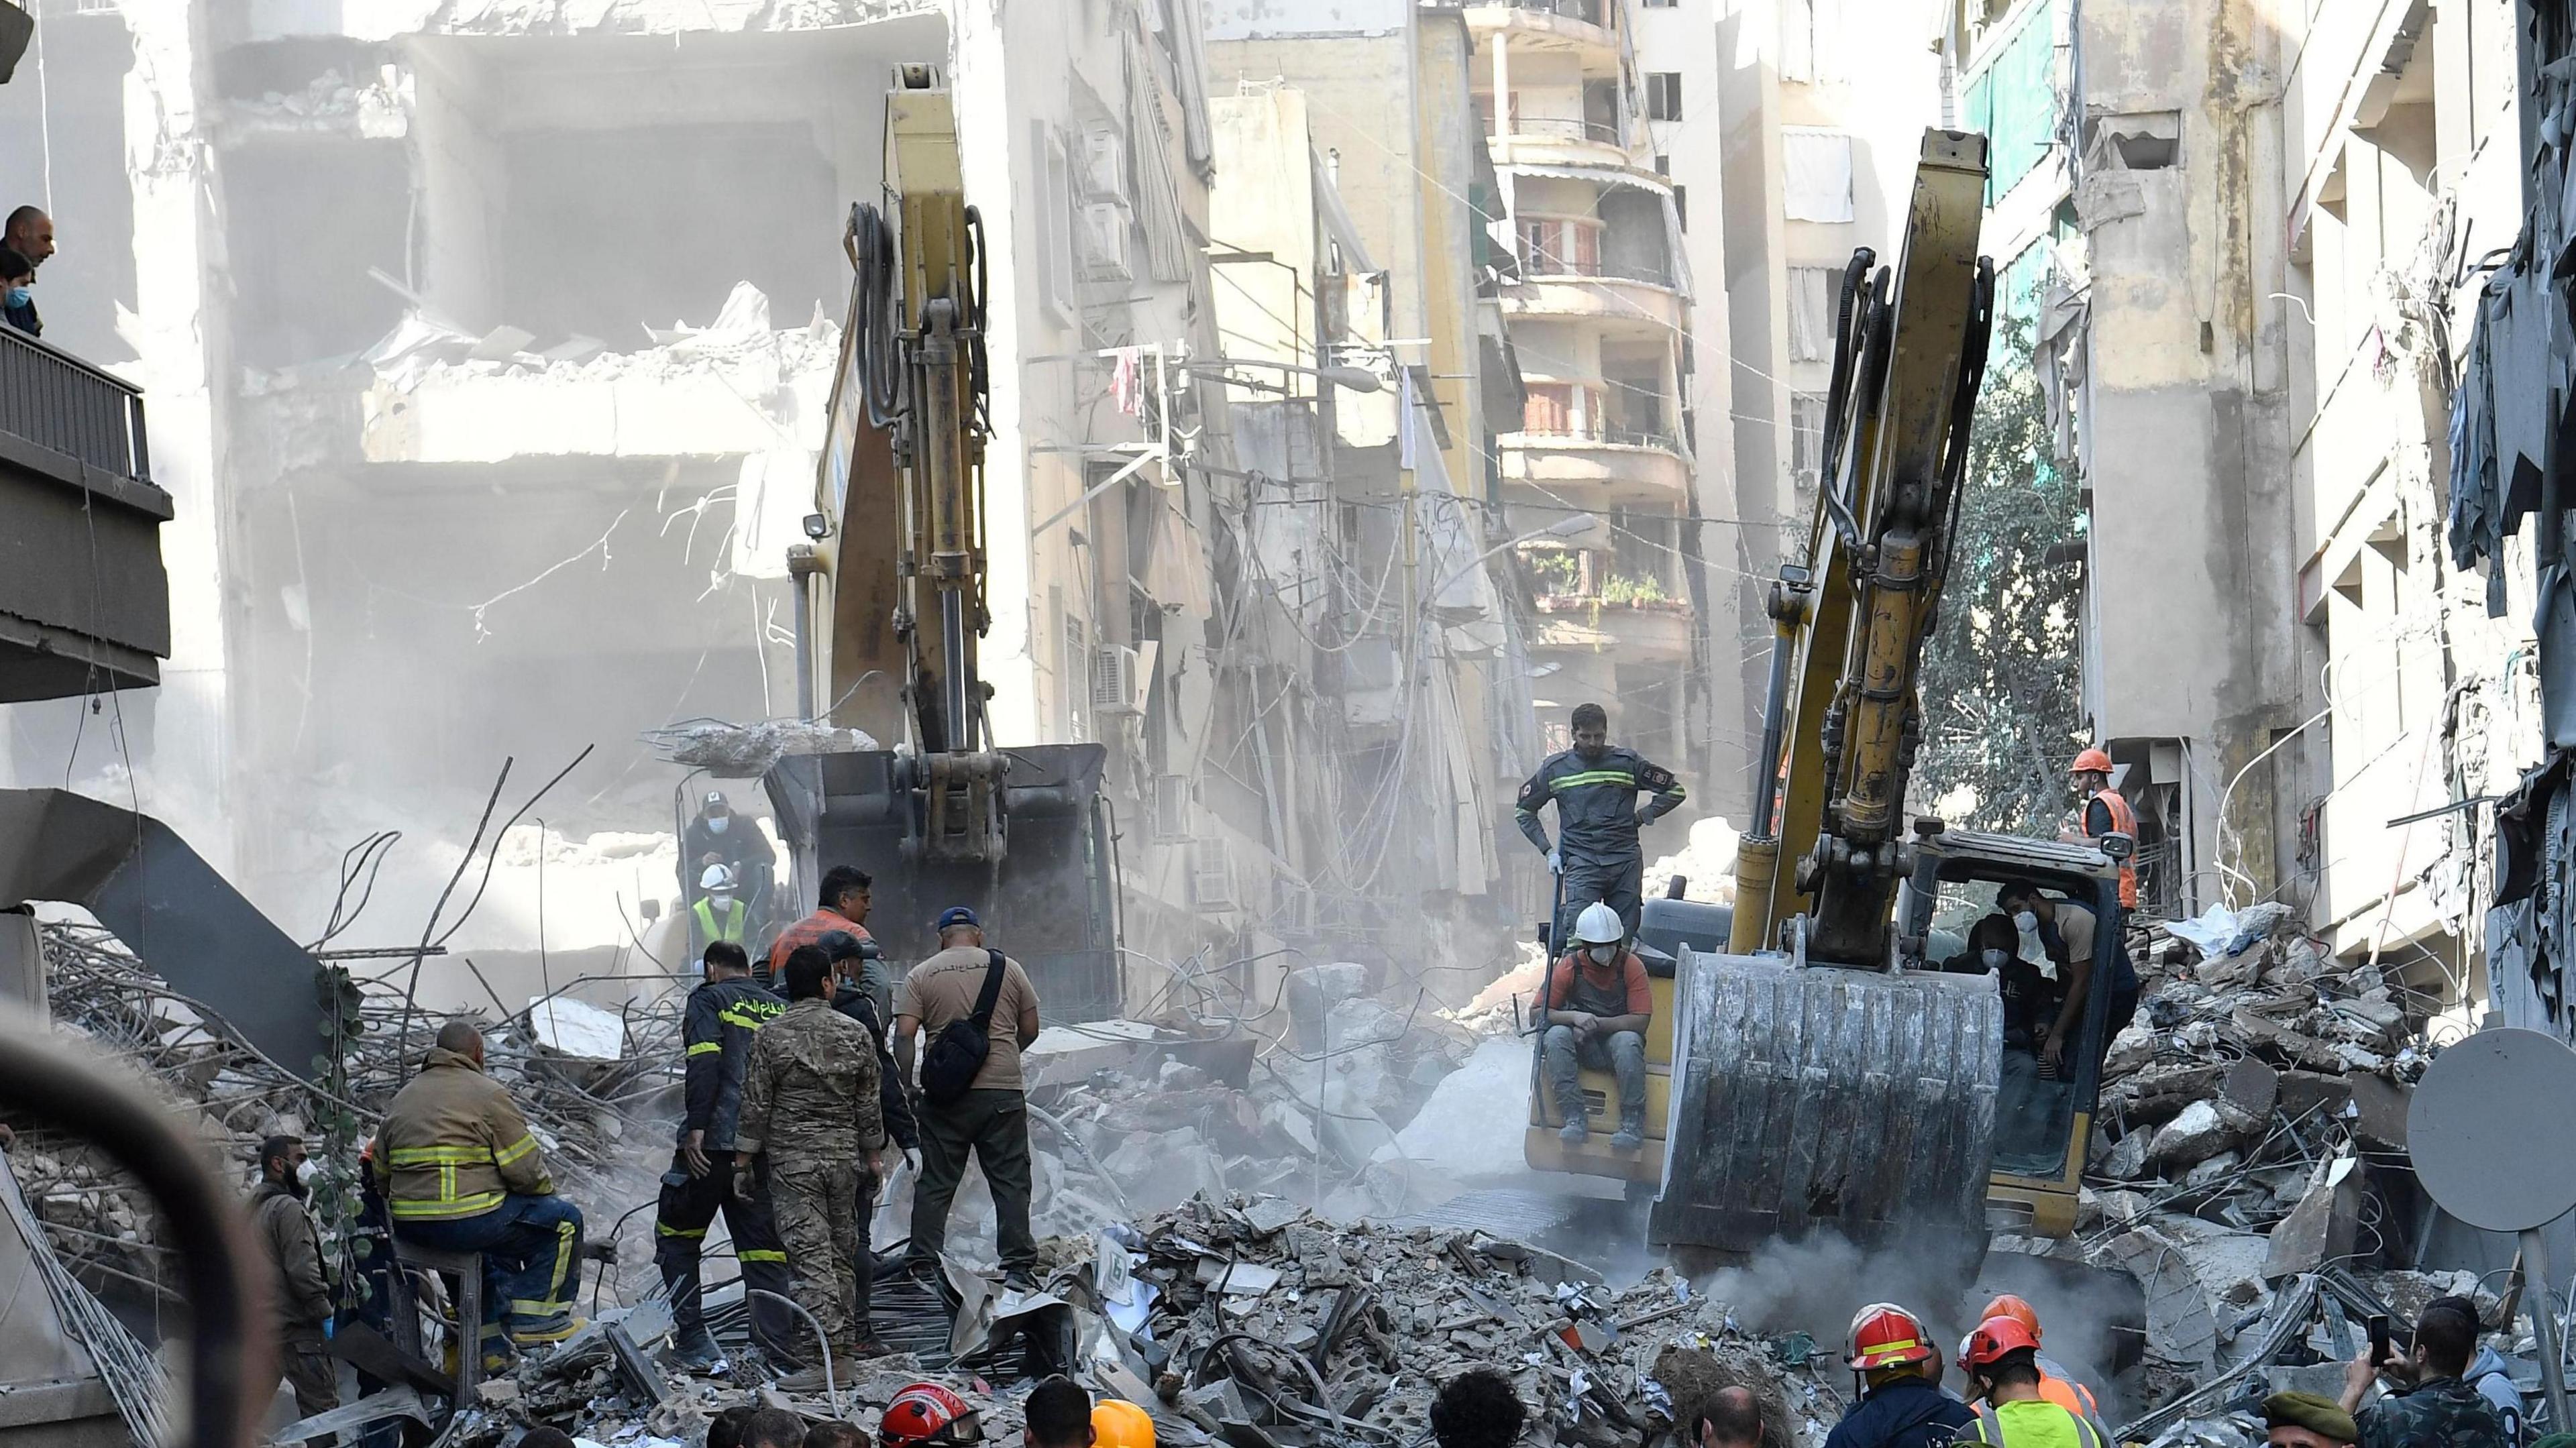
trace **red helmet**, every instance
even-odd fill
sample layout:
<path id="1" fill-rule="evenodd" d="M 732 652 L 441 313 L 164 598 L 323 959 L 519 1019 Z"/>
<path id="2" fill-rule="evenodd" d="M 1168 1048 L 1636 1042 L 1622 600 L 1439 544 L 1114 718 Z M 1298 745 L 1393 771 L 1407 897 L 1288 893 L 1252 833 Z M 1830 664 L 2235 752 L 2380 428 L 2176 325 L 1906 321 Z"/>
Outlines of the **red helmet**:
<path id="1" fill-rule="evenodd" d="M 2113 770 L 2113 762 L 2105 751 L 2097 747 L 2090 747 L 2077 754 L 2070 766 L 2069 773 L 2098 772 L 2108 774 Z"/>
<path id="2" fill-rule="evenodd" d="M 2014 1317 L 1998 1315 L 1985 1320 L 1964 1340 L 1958 1364 L 1964 1373 L 1988 1366 L 2016 1351 L 2038 1349 L 2038 1339 L 2030 1328 Z"/>
<path id="3" fill-rule="evenodd" d="M 2007 1293 L 1998 1296 L 1988 1303 L 1980 1316 L 1980 1322 L 1999 1317 L 2014 1319 L 2028 1329 L 2035 1345 L 2042 1339 L 2043 1331 L 2038 1315 L 2033 1307 L 2022 1296 Z"/>
<path id="4" fill-rule="evenodd" d="M 1909 1311 L 1891 1303 L 1875 1303 L 1861 1309 L 1852 1320 L 1847 1341 L 1847 1362 L 1854 1371 L 1866 1372 L 1889 1366 L 1936 1361 L 1937 1353 L 1921 1320 Z"/>
<path id="5" fill-rule="evenodd" d="M 982 1441 L 978 1415 L 957 1393 L 936 1383 L 916 1382 L 902 1389 L 885 1409 L 879 1431 L 880 1444 L 891 1445 L 964 1445 Z"/>

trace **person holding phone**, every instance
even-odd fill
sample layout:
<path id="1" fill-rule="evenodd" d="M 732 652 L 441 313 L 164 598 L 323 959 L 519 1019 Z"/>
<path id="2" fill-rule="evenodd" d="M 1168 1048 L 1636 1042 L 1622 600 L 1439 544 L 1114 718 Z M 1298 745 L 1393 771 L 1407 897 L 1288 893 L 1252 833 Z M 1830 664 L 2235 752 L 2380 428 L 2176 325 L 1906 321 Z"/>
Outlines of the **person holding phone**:
<path id="1" fill-rule="evenodd" d="M 2374 1341 L 2348 1366 L 2340 1407 L 2355 1418 L 2358 1448 L 2513 1448 L 2512 1440 L 2495 1406 L 2464 1380 L 2479 1345 L 2480 1322 L 2474 1304 L 2460 1296 L 2444 1296 L 2426 1305 L 2406 1349 L 2373 1333 Z M 2391 1387 L 2387 1397 L 2364 1407 L 2373 1384 L 2384 1378 Z"/>

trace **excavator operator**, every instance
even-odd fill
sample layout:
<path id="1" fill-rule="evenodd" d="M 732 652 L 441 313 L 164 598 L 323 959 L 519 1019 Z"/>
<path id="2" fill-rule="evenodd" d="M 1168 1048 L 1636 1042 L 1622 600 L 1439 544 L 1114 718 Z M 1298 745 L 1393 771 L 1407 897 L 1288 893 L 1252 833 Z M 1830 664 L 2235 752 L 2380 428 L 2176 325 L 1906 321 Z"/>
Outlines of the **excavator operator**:
<path id="1" fill-rule="evenodd" d="M 1550 870 L 1562 878 L 1560 905 L 1550 939 L 1566 939 L 1566 913 L 1598 900 L 1616 911 L 1628 936 L 1637 929 L 1642 881 L 1641 827 L 1683 804 L 1687 793 L 1672 773 L 1630 750 L 1608 744 L 1606 711 L 1598 703 L 1579 704 L 1571 713 L 1572 748 L 1550 755 L 1519 791 L 1515 818 L 1523 834 L 1548 857 Z M 1551 800 L 1556 806 L 1560 837 L 1553 845 L 1536 813 Z M 1641 789 L 1654 797 L 1643 807 L 1635 802 Z"/>
<path id="2" fill-rule="evenodd" d="M 1542 1045 L 1550 1082 L 1563 1119 L 1561 1140 L 1580 1145 L 1588 1136 L 1588 1113 L 1578 1077 L 1582 1065 L 1613 1070 L 1619 1093 L 1619 1125 L 1610 1145 L 1619 1150 L 1635 1150 L 1643 1146 L 1647 1075 L 1644 1038 L 1653 1010 L 1648 979 L 1642 959 L 1625 947 L 1626 929 L 1614 910 L 1605 903 L 1586 904 L 1575 924 L 1573 949 L 1552 964 L 1545 989 L 1548 1024 Z"/>

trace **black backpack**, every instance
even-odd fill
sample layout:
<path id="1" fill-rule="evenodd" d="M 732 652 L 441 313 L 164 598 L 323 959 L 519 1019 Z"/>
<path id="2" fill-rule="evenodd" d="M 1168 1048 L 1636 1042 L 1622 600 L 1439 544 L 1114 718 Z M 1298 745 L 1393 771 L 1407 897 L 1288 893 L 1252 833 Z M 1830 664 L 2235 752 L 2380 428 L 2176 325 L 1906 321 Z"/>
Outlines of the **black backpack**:
<path id="1" fill-rule="evenodd" d="M 990 1053 L 989 1026 L 1005 975 L 1005 958 L 1000 951 L 988 948 L 988 970 L 971 1016 L 948 1023 L 931 1042 L 922 1056 L 919 1071 L 921 1094 L 932 1105 L 947 1105 L 959 1099 L 969 1088 Z"/>

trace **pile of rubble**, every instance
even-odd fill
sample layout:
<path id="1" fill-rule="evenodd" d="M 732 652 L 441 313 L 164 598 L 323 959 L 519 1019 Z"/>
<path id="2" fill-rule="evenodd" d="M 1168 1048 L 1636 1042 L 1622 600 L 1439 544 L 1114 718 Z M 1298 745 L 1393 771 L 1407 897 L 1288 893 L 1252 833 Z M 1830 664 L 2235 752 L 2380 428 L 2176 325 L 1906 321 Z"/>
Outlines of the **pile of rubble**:
<path id="1" fill-rule="evenodd" d="M 166 1096 L 194 1108 L 192 1128 L 222 1159 L 239 1164 L 247 1183 L 262 1139 L 284 1133 L 307 1138 L 322 1174 L 313 1195 L 327 1234 L 343 1230 L 355 1215 L 355 1146 L 371 1136 L 385 1104 L 415 1070 L 445 1015 L 414 1008 L 396 983 L 353 981 L 334 1082 L 318 1088 L 253 1050 L 152 974 L 112 936 L 96 927 L 49 923 L 42 928 L 55 1029 L 87 1037 L 103 1059 L 145 1076 Z M 665 1006 L 617 1014 L 561 998 L 510 1014 L 496 1001 L 486 1029 L 487 1064 L 528 1117 L 557 1180 L 580 1201 L 624 1201 L 645 1193 L 668 1136 L 669 1062 L 677 1058 L 677 996 Z M 161 1238 L 157 1208 L 127 1172 L 73 1131 L 31 1127 L 19 1133 L 8 1159 L 54 1250 L 85 1284 L 114 1300 L 144 1292 L 176 1298 L 178 1275 Z"/>

